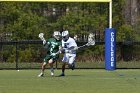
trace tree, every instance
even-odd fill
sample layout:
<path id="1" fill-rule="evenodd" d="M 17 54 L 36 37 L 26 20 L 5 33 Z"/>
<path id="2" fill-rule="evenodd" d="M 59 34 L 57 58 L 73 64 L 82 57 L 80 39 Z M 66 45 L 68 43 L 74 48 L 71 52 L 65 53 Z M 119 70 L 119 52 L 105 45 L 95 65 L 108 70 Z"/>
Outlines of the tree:
<path id="1" fill-rule="evenodd" d="M 4 24 L 4 27 L 1 26 L 1 32 L 10 33 L 12 33 L 12 37 L 10 37 L 14 40 L 32 39 L 37 39 L 38 37 L 38 33 L 40 32 L 44 32 L 48 33 L 46 31 L 48 30 L 47 27 L 47 23 L 48 23 L 47 19 L 43 16 L 39 15 L 39 13 L 33 12 L 33 8 L 38 8 L 39 6 L 39 4 L 22 3 L 13 2 L 7 3 L 7 2 L 5 3 L 1 3 L 2 11 L 0 13 L 0 18 L 5 22 L 0 22 Z M 50 36 L 48 34 L 46 35 Z"/>

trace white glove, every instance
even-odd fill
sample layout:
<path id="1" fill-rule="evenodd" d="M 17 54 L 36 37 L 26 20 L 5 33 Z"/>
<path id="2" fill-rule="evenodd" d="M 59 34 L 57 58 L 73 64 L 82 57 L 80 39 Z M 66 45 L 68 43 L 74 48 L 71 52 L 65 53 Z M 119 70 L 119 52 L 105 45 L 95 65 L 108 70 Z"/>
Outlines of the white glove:
<path id="1" fill-rule="evenodd" d="M 47 44 L 46 43 L 46 40 L 43 40 L 43 45 Z"/>
<path id="2" fill-rule="evenodd" d="M 75 46 L 77 47 L 74 47 L 74 50 L 78 50 L 79 47 Z"/>
<path id="3" fill-rule="evenodd" d="M 69 53 L 70 51 L 71 50 L 65 49 L 65 53 Z"/>

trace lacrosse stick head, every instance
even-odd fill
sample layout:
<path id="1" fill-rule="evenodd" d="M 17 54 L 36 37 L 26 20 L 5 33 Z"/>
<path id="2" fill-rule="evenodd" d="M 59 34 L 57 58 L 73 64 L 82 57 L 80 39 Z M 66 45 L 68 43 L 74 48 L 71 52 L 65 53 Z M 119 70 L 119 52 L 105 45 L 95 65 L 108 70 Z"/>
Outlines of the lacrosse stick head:
<path id="1" fill-rule="evenodd" d="M 91 33 L 90 33 L 88 37 L 88 41 L 87 46 L 94 45 L 95 45 L 95 34 Z"/>
<path id="2" fill-rule="evenodd" d="M 43 37 L 44 39 L 44 33 L 39 33 L 39 36 L 38 37 L 42 39 Z"/>

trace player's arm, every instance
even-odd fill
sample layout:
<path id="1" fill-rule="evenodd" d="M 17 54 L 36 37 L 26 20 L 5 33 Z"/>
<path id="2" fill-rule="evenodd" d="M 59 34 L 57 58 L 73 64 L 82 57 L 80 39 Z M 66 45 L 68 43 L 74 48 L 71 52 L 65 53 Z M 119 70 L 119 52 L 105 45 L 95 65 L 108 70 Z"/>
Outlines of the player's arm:
<path id="1" fill-rule="evenodd" d="M 59 46 L 59 50 L 55 53 L 50 54 L 53 56 L 59 55 L 58 54 L 62 53 L 62 46 Z"/>
<path id="2" fill-rule="evenodd" d="M 40 33 L 38 37 L 43 41 L 43 45 L 45 45 L 47 43 L 44 37 L 44 33 Z"/>
<path id="3" fill-rule="evenodd" d="M 77 44 L 73 38 L 71 41 L 72 45 L 69 49 L 68 47 L 68 50 L 72 50 L 71 51 L 79 49 L 77 48 Z"/>
<path id="4" fill-rule="evenodd" d="M 78 49 L 77 46 L 73 46 L 69 48 L 67 49 L 69 50 L 77 50 Z"/>
<path id="5" fill-rule="evenodd" d="M 64 49 L 65 53 L 73 53 L 78 49 L 77 46 L 72 46 L 69 48 Z"/>

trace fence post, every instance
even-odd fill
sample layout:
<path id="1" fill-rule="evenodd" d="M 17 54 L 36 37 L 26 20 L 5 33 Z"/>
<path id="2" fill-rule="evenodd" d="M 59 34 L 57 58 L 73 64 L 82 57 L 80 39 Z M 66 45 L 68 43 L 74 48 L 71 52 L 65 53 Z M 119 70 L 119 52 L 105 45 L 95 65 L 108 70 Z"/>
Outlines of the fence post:
<path id="1" fill-rule="evenodd" d="M 20 69 L 18 67 L 18 42 L 16 40 L 16 70 Z"/>

